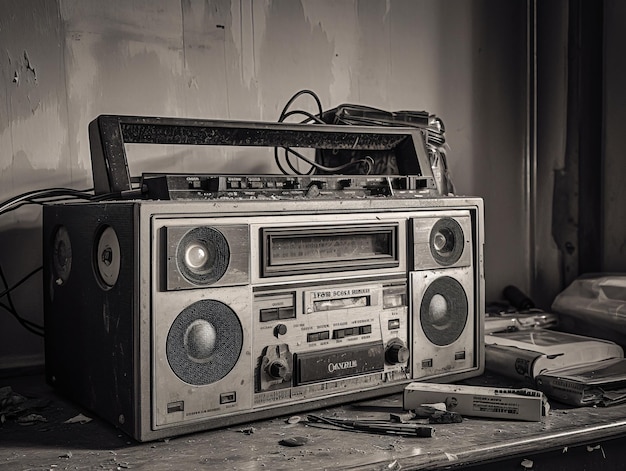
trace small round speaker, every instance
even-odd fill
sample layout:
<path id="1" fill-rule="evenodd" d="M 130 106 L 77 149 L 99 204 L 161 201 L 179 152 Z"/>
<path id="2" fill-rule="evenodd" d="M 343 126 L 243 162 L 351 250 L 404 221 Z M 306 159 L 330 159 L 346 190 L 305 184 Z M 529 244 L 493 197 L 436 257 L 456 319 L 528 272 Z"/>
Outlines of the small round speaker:
<path id="1" fill-rule="evenodd" d="M 422 299 L 420 309 L 420 321 L 423 332 L 431 343 L 440 346 L 448 345 L 458 339 L 463 332 L 468 318 L 468 303 L 466 294 L 461 284 L 453 278 L 446 276 L 435 279 L 426 290 Z"/>
<path id="2" fill-rule="evenodd" d="M 447 266 L 451 265 L 457 262 L 463 253 L 464 245 L 464 236 L 462 228 L 457 221 L 451 218 L 442 218 L 436 222 L 431 230 L 429 243 L 432 256 L 440 265 Z"/>
<path id="3" fill-rule="evenodd" d="M 121 252 L 118 238 L 114 229 L 110 226 L 104 226 L 99 230 L 94 247 L 94 264 L 96 268 L 97 279 L 103 289 L 109 289 L 115 285 L 119 277 L 121 265 Z"/>
<path id="4" fill-rule="evenodd" d="M 72 261 L 72 248 L 69 234 L 65 226 L 59 226 L 55 232 L 53 242 L 53 252 L 52 259 L 53 271 L 55 278 L 55 283 L 60 286 L 67 282 L 71 271 Z"/>
<path id="5" fill-rule="evenodd" d="M 180 379 L 190 384 L 197 385 L 205 385 L 213 383 L 223 378 L 230 372 L 237 362 L 243 346 L 243 330 L 237 314 L 228 306 L 220 301 L 212 300 L 200 300 L 185 308 L 176 318 L 172 324 L 167 336 L 166 355 L 171 368 Z"/>
<path id="6" fill-rule="evenodd" d="M 199 285 L 209 285 L 219 280 L 227 270 L 230 259 L 230 251 L 228 243 L 224 235 L 215 228 L 207 227 L 196 227 L 185 234 L 179 242 L 176 253 L 177 267 L 181 274 L 190 282 Z"/>

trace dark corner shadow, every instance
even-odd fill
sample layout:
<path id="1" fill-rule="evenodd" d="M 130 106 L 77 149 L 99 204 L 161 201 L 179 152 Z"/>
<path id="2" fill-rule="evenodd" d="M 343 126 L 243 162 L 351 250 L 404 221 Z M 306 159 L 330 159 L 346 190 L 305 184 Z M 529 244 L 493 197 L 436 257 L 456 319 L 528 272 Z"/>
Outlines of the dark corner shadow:
<path id="1" fill-rule="evenodd" d="M 0 378 L 0 388 L 10 386 L 13 392 L 28 399 L 23 410 L 17 414 L 4 414 L 4 423 L 0 423 L 0 448 L 8 449 L 27 448 L 56 448 L 102 450 L 115 450 L 142 445 L 121 431 L 90 413 L 68 402 L 56 393 L 45 381 L 43 374 L 25 376 Z M 81 414 L 93 420 L 87 423 L 65 423 L 75 417 Z M 34 417 L 32 421 L 22 424 L 31 413 L 44 419 Z"/>

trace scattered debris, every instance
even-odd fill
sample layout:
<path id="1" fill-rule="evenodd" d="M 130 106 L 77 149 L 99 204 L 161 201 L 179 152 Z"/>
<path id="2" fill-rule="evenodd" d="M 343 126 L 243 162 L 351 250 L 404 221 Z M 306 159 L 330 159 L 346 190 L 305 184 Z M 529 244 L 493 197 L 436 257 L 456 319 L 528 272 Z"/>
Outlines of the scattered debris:
<path id="1" fill-rule="evenodd" d="M 32 413 L 27 415 L 18 417 L 16 421 L 18 424 L 26 426 L 33 425 L 36 423 L 45 422 L 47 422 L 47 419 L 41 415 Z"/>
<path id="2" fill-rule="evenodd" d="M 588 445 L 587 447 L 587 451 L 589 452 L 593 452 L 595 450 L 599 450 L 601 451 L 604 458 L 606 458 L 606 456 L 604 450 L 601 445 L 591 446 Z"/>
<path id="3" fill-rule="evenodd" d="M 521 463 L 521 466 L 526 469 L 532 469 L 534 465 L 534 463 L 533 461 L 528 459 L 524 459 Z"/>
<path id="4" fill-rule="evenodd" d="M 84 424 L 91 422 L 93 419 L 86 416 L 81 413 L 72 418 L 69 419 L 64 422 L 65 423 L 71 424 L 75 423 Z"/>
<path id="5" fill-rule="evenodd" d="M 250 435 L 256 432 L 256 429 L 253 427 L 248 427 L 246 428 L 240 429 L 239 432 L 244 434 L 246 435 Z"/>
<path id="6" fill-rule="evenodd" d="M 421 404 L 415 409 L 409 411 L 413 419 L 418 418 L 427 418 L 430 424 L 444 424 L 459 423 L 463 422 L 463 416 L 457 412 L 448 411 L 445 403 L 435 403 L 433 404 Z"/>
<path id="7" fill-rule="evenodd" d="M 462 415 L 456 412 L 442 411 L 438 411 L 433 413 L 433 414 L 429 416 L 429 423 L 434 424 L 441 424 L 460 423 L 464 421 Z"/>
<path id="8" fill-rule="evenodd" d="M 291 416 L 293 417 L 289 417 L 286 421 L 286 423 L 291 424 L 296 424 L 298 423 L 303 419 L 299 416 Z"/>
<path id="9" fill-rule="evenodd" d="M 0 387 L 0 423 L 4 424 L 7 420 L 14 419 L 22 425 L 31 425 L 36 422 L 46 422 L 47 420 L 41 415 L 33 413 L 34 410 L 42 409 L 49 404 L 50 400 L 30 399 L 13 391 L 10 386 Z"/>
<path id="10" fill-rule="evenodd" d="M 419 417 L 428 418 L 433 414 L 437 412 L 443 411 L 443 412 L 447 411 L 446 405 L 443 401 L 439 403 L 427 404 L 421 404 L 415 409 L 411 411 L 415 417 Z"/>
<path id="11" fill-rule="evenodd" d="M 402 414 L 391 413 L 390 416 L 390 421 L 393 423 L 407 423 L 411 421 L 416 416 L 412 413 L 408 413 Z"/>
<path id="12" fill-rule="evenodd" d="M 300 436 L 294 436 L 296 437 L 291 437 L 279 440 L 279 444 L 281 445 L 291 447 L 295 447 L 302 446 L 308 443 L 308 438 Z"/>
<path id="13" fill-rule="evenodd" d="M 386 470 L 391 471 L 398 471 L 402 468 L 400 464 L 397 460 L 394 460 L 385 467 Z"/>
<path id="14" fill-rule="evenodd" d="M 0 388 L 0 414 L 4 414 L 12 410 L 16 406 L 25 402 L 26 398 L 14 392 L 10 386 Z"/>

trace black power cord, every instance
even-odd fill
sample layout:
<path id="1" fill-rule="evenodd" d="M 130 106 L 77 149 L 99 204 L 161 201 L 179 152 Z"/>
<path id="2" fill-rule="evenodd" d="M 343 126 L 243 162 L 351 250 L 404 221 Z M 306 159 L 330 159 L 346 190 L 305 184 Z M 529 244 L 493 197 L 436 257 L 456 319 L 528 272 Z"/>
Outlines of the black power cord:
<path id="1" fill-rule="evenodd" d="M 350 167 L 357 166 L 365 166 L 364 174 L 370 174 L 373 168 L 374 160 L 369 156 L 337 166 L 330 167 L 321 164 L 288 147 L 284 147 L 284 159 L 289 169 L 285 168 L 280 160 L 278 146 L 274 150 L 274 158 L 277 166 L 283 174 L 308 175 L 314 174 L 318 170 L 330 173 L 337 173 Z M 299 123 L 304 124 L 314 123 L 326 125 L 327 123 L 321 118 L 324 113 L 321 102 L 318 96 L 312 90 L 303 89 L 294 94 L 288 101 L 281 113 L 278 122 L 283 122 L 288 118 L 293 116 L 300 115 L 306 118 Z M 289 111 L 289 109 L 298 98 L 304 95 L 310 95 L 314 100 L 317 107 L 317 114 L 298 109 Z M 311 167 L 305 172 L 299 171 L 289 157 L 294 156 L 300 160 L 305 162 Z"/>
<path id="2" fill-rule="evenodd" d="M 4 291 L 0 292 L 0 299 L 6 297 L 8 304 L 0 302 L 0 306 L 10 313 L 25 329 L 34 334 L 43 337 L 44 335 L 44 327 L 22 317 L 18 314 L 10 294 L 19 286 L 25 282 L 42 269 L 44 267 L 39 267 L 28 274 L 12 286 L 9 285 L 1 266 L 0 267 L 0 277 L 5 287 Z"/>

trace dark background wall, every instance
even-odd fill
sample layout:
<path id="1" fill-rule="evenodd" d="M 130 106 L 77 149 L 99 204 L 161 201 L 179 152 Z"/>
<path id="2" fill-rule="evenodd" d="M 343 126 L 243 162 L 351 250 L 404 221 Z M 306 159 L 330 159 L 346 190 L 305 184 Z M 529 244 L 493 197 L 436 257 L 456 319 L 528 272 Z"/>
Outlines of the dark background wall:
<path id="1" fill-rule="evenodd" d="M 604 58 L 603 103 L 603 140 L 599 148 L 599 159 L 602 163 L 602 217 L 603 241 L 602 270 L 606 272 L 626 272 L 626 137 L 624 130 L 626 119 L 626 94 L 623 87 L 626 82 L 626 31 L 623 25 L 626 18 L 626 4 L 617 0 L 605 0 Z"/>

